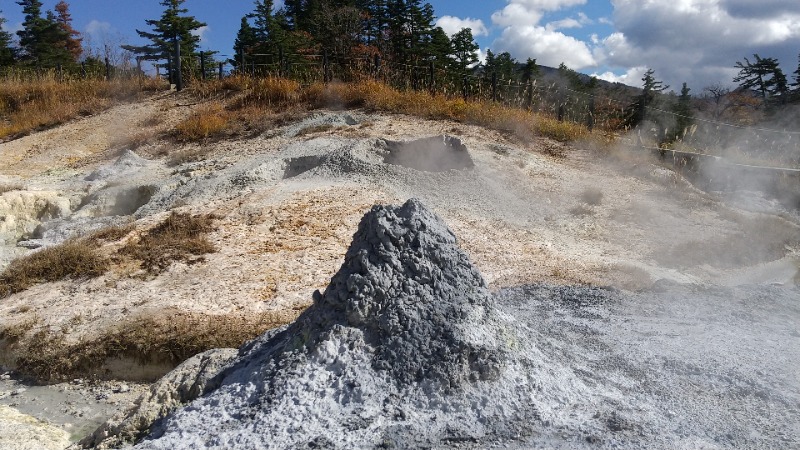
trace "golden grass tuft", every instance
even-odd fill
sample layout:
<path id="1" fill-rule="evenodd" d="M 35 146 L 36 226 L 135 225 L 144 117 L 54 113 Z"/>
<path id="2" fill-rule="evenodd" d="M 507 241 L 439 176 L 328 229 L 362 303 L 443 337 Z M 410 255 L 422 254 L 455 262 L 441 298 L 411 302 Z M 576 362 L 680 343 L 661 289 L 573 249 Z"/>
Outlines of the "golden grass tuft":
<path id="1" fill-rule="evenodd" d="M 224 110 L 223 105 L 216 101 L 201 108 L 191 116 L 177 124 L 175 128 L 174 135 L 179 141 L 197 141 L 220 136 L 224 134 L 226 130 L 230 128 L 231 120 L 231 116 L 228 112 Z"/>
<path id="2" fill-rule="evenodd" d="M 213 230 L 213 222 L 216 217 L 212 215 L 194 215 L 172 212 L 166 220 L 148 231 L 138 240 L 129 242 L 119 250 L 119 254 L 141 261 L 141 267 L 154 276 L 166 270 L 173 261 L 183 261 L 190 264 L 202 261 L 202 255 L 216 251 L 215 247 L 207 238 L 205 234 Z"/>
<path id="3" fill-rule="evenodd" d="M 95 245 L 88 240 L 75 240 L 65 241 L 61 244 L 43 249 L 12 261 L 0 275 L 0 298 L 25 290 L 34 285 L 40 283 L 56 281 L 66 278 L 96 277 L 102 275 L 109 267 L 109 260 L 99 253 Z"/>

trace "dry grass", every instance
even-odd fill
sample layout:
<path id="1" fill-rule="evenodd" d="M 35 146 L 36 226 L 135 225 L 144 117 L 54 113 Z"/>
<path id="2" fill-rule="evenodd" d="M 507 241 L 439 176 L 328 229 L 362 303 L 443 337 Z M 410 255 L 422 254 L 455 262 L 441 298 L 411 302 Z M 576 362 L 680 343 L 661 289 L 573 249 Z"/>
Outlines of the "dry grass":
<path id="1" fill-rule="evenodd" d="M 156 275 L 167 269 L 173 261 L 182 261 L 191 264 L 203 261 L 202 255 L 217 251 L 204 234 L 213 230 L 214 215 L 193 215 L 173 212 L 165 221 L 148 231 L 138 240 L 129 242 L 118 251 L 122 255 L 141 261 L 141 268 L 151 275 Z"/>
<path id="2" fill-rule="evenodd" d="M 585 127 L 571 123 L 490 102 L 475 102 L 417 91 L 400 91 L 380 82 L 369 80 L 351 83 L 315 83 L 304 87 L 294 81 L 277 78 L 256 79 L 248 77 L 232 77 L 224 80 L 215 80 L 192 87 L 193 92 L 200 98 L 224 102 L 227 110 L 240 122 L 249 123 L 255 115 L 270 115 L 279 110 L 301 107 L 308 109 L 323 108 L 364 108 L 368 110 L 407 114 L 434 120 L 453 120 L 513 133 L 519 137 L 528 139 L 536 135 L 546 136 L 560 141 L 568 141 L 593 137 Z"/>
<path id="3" fill-rule="evenodd" d="M 178 140 L 183 142 L 205 140 L 211 138 L 217 138 L 223 136 L 227 130 L 231 128 L 232 115 L 222 107 L 224 106 L 216 101 L 202 107 L 191 116 L 177 124 L 174 131 L 174 137 Z"/>
<path id="4" fill-rule="evenodd" d="M 19 339 L 31 331 L 35 323 L 0 331 L 0 339 L 10 344 L 24 342 L 11 348 L 17 371 L 41 382 L 54 382 L 72 378 L 76 376 L 104 378 L 109 376 L 104 367 L 111 359 L 132 359 L 141 364 L 166 364 L 173 367 L 195 354 L 214 348 L 234 348 L 270 329 L 293 321 L 300 312 L 294 311 L 231 315 L 206 315 L 171 309 L 127 320 L 95 339 L 74 344 L 66 344 L 64 335 L 45 328 L 34 333 L 29 340 Z"/>
<path id="5" fill-rule="evenodd" d="M 25 290 L 34 285 L 40 283 L 56 281 L 66 278 L 96 277 L 103 274 L 109 266 L 109 261 L 99 252 L 94 244 L 86 240 L 71 240 L 59 245 L 43 249 L 12 261 L 0 275 L 0 298 Z"/>
<path id="6" fill-rule="evenodd" d="M 139 94 L 165 87 L 160 81 L 147 79 L 113 80 L 109 82 L 102 80 L 78 80 L 59 82 L 55 74 L 45 74 L 39 79 L 33 80 L 21 78 L 7 77 L 0 78 L 0 140 L 24 135 L 31 132 L 60 124 L 79 116 L 92 114 L 107 108 L 116 102 L 136 99 Z"/>
<path id="7" fill-rule="evenodd" d="M 91 234 L 84 239 L 96 244 L 100 244 L 104 242 L 113 242 L 118 241 L 127 236 L 136 229 L 134 223 L 130 223 L 125 225 L 117 225 L 106 227 Z"/>

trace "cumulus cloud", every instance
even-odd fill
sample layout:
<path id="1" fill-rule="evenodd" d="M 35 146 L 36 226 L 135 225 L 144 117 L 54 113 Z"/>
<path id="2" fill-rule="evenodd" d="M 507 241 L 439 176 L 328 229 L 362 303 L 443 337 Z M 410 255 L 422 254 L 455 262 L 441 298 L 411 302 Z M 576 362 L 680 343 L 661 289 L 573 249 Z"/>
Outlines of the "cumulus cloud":
<path id="1" fill-rule="evenodd" d="M 445 15 L 441 17 L 436 21 L 435 25 L 441 27 L 447 35 L 452 37 L 455 34 L 465 28 L 470 28 L 472 32 L 473 36 L 488 36 L 489 32 L 482 20 L 469 18 L 462 19 L 457 17 Z"/>
<path id="2" fill-rule="evenodd" d="M 207 44 L 207 39 L 206 35 L 211 31 L 210 27 L 206 25 L 207 26 L 203 26 L 191 31 L 191 34 L 199 38 L 201 44 Z"/>
<path id="3" fill-rule="evenodd" d="M 506 28 L 498 39 L 493 44 L 497 51 L 507 51 L 520 61 L 529 58 L 536 58 L 538 63 L 550 66 L 557 66 L 563 62 L 570 68 L 579 69 L 593 66 L 595 62 L 592 54 L 585 43 L 571 36 L 539 26 L 515 26 Z"/>
<path id="4" fill-rule="evenodd" d="M 639 66 L 628 69 L 622 75 L 618 75 L 610 71 L 599 73 L 596 72 L 591 75 L 599 79 L 614 83 L 621 83 L 632 86 L 636 86 L 641 85 L 642 81 L 641 80 L 644 74 L 647 70 L 647 68 L 643 66 Z"/>
<path id="5" fill-rule="evenodd" d="M 102 34 L 112 32 L 112 25 L 108 22 L 100 21 L 93 19 L 86 25 L 84 29 L 87 34 L 93 35 L 97 36 Z"/>
<path id="6" fill-rule="evenodd" d="M 492 44 L 498 52 L 507 51 L 517 59 L 536 58 L 539 63 L 546 65 L 557 66 L 562 62 L 572 68 L 578 69 L 593 66 L 595 62 L 592 53 L 586 43 L 563 33 L 558 29 L 580 28 L 592 21 L 584 14 L 579 13 L 577 18 L 569 18 L 540 25 L 545 13 L 584 4 L 587 0 L 509 0 L 506 6 L 492 15 L 492 23 L 504 28 L 501 34 Z"/>
<path id="7" fill-rule="evenodd" d="M 729 82 L 736 72 L 733 68 L 734 63 L 756 52 L 765 57 L 777 57 L 783 64 L 785 70 L 795 66 L 797 54 L 796 42 L 800 39 L 800 1 L 763 0 L 757 3 L 759 10 L 758 14 L 747 14 L 754 2 L 742 0 L 651 0 L 644 2 L 637 0 L 611 0 L 614 8 L 613 19 L 616 31 L 603 39 L 593 50 L 593 55 L 598 64 L 609 67 L 634 68 L 641 66 L 653 68 L 658 77 L 674 87 L 685 81 L 698 91 L 704 86 L 720 81 Z"/>

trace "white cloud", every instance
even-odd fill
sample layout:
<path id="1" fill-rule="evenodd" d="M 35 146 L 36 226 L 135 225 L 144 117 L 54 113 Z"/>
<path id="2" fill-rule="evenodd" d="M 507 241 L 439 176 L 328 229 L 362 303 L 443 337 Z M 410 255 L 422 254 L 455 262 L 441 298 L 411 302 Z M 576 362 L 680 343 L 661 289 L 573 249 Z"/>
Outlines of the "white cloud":
<path id="1" fill-rule="evenodd" d="M 558 21 L 550 22 L 546 25 L 546 29 L 550 31 L 554 31 L 559 29 L 580 28 L 583 26 L 578 20 L 571 18 L 567 18 Z"/>
<path id="2" fill-rule="evenodd" d="M 641 80 L 647 69 L 646 67 L 639 66 L 628 69 L 625 73 L 618 75 L 610 71 L 607 71 L 603 73 L 594 73 L 591 75 L 599 79 L 611 82 L 617 82 L 632 86 L 638 86 L 642 84 Z"/>
<path id="3" fill-rule="evenodd" d="M 201 44 L 207 44 L 207 39 L 206 35 L 211 31 L 210 27 L 206 25 L 207 26 L 203 26 L 191 31 L 191 34 L 199 38 Z"/>
<path id="4" fill-rule="evenodd" d="M 535 58 L 539 64 L 556 67 L 563 62 L 570 68 L 579 69 L 594 66 L 595 62 L 592 54 L 585 43 L 562 33 L 539 26 L 515 26 L 506 28 L 501 35 L 493 44 L 498 52 L 507 51 L 513 55 L 517 60 L 524 60 L 528 58 Z"/>
<path id="5" fill-rule="evenodd" d="M 100 21 L 93 19 L 86 25 L 84 29 L 86 33 L 97 37 L 103 34 L 111 33 L 113 26 L 108 22 Z"/>
<path id="6" fill-rule="evenodd" d="M 563 62 L 569 67 L 577 69 L 593 66 L 595 62 L 593 56 L 586 43 L 557 30 L 562 29 L 579 28 L 592 21 L 584 14 L 578 14 L 577 18 L 569 18 L 549 23 L 544 26 L 539 25 L 545 13 L 584 4 L 587 0 L 508 0 L 508 4 L 501 10 L 495 12 L 492 16 L 493 23 L 503 28 L 501 35 L 491 44 L 497 52 L 508 51 L 517 59 L 536 58 L 540 64 L 556 66 Z"/>
<path id="7" fill-rule="evenodd" d="M 441 17 L 436 21 L 435 25 L 440 27 L 451 37 L 458 32 L 465 28 L 470 28 L 472 32 L 473 36 L 488 36 L 489 32 L 482 20 L 469 18 L 462 19 L 457 17 L 445 15 Z"/>
<path id="8" fill-rule="evenodd" d="M 519 3 L 511 3 L 502 10 L 494 12 L 491 17 L 493 22 L 497 25 L 505 27 L 537 25 L 543 16 L 543 11 L 530 9 Z"/>
<path id="9" fill-rule="evenodd" d="M 758 3 L 741 0 L 649 0 L 645 2 L 637 0 L 612 0 L 615 31 L 593 46 L 593 55 L 598 64 L 607 67 L 619 67 L 626 71 L 630 68 L 645 67 L 654 68 L 657 77 L 676 89 L 685 81 L 698 93 L 704 86 L 717 82 L 730 83 L 736 72 L 733 68 L 735 62 L 755 53 L 765 57 L 777 57 L 785 69 L 796 67 L 797 59 L 797 43 L 800 38 L 800 1 L 762 0 Z M 638 79 L 636 85 L 642 84 Z"/>

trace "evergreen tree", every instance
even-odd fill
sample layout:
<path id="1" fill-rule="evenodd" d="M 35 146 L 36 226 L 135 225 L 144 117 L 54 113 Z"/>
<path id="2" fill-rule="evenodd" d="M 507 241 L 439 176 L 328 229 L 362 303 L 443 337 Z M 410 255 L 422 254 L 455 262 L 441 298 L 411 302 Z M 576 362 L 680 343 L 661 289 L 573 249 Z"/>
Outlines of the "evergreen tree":
<path id="1" fill-rule="evenodd" d="M 496 55 L 488 48 L 484 65 L 484 75 L 487 80 L 491 79 L 493 73 L 496 74 L 498 80 L 514 80 L 514 72 L 517 61 L 513 58 L 511 56 L 509 52 L 504 52 Z"/>
<path id="2" fill-rule="evenodd" d="M 181 58 L 183 70 L 185 74 L 195 75 L 199 66 L 193 57 L 197 53 L 200 38 L 192 33 L 206 25 L 192 16 L 186 15 L 189 11 L 181 6 L 186 0 L 163 0 L 159 3 L 166 8 L 159 20 L 145 20 L 146 24 L 151 27 L 152 31 L 135 30 L 140 37 L 150 40 L 151 44 L 141 46 L 123 45 L 122 48 L 140 56 L 142 60 L 160 61 L 173 59 L 174 49 L 176 38 L 180 43 Z M 169 68 L 171 64 L 167 63 L 163 65 Z"/>
<path id="3" fill-rule="evenodd" d="M 387 11 L 388 22 L 389 56 L 397 62 L 402 63 L 409 63 L 411 58 L 410 55 L 411 41 L 410 37 L 411 29 L 411 11 L 405 0 L 389 0 Z"/>
<path id="4" fill-rule="evenodd" d="M 0 67 L 4 67 L 12 65 L 15 61 L 16 57 L 16 51 L 12 44 L 12 38 L 11 34 L 3 29 L 4 24 L 7 20 L 0 16 Z"/>
<path id="5" fill-rule="evenodd" d="M 647 107 L 655 104 L 659 94 L 670 87 L 668 85 L 664 85 L 662 81 L 658 80 L 654 77 L 654 69 L 648 69 L 642 77 L 643 85 L 642 92 L 633 104 L 629 105 L 625 113 L 626 116 L 624 120 L 625 125 L 634 128 L 641 124 L 646 118 L 653 122 L 658 122 L 661 120 L 654 114 L 648 117 Z"/>
<path id="6" fill-rule="evenodd" d="M 241 20 L 241 24 L 234 43 L 234 57 L 229 60 L 235 68 L 240 69 L 243 62 L 243 57 L 247 59 L 247 55 L 255 52 L 253 51 L 258 43 L 255 30 L 250 24 L 246 15 Z"/>
<path id="7" fill-rule="evenodd" d="M 387 7 L 387 0 L 356 0 L 355 7 L 361 12 L 362 28 L 362 39 L 366 45 L 375 47 L 381 49 L 385 40 L 384 37 L 384 30 L 388 29 L 389 21 Z"/>
<path id="8" fill-rule="evenodd" d="M 675 112 L 675 129 L 673 135 L 673 139 L 683 139 L 687 131 L 693 124 L 693 120 L 690 91 L 685 81 L 682 85 L 681 92 L 673 109 L 674 114 Z"/>
<path id="9" fill-rule="evenodd" d="M 454 61 L 453 66 L 458 73 L 466 73 L 468 67 L 478 61 L 478 55 L 477 51 L 479 47 L 474 41 L 471 28 L 464 28 L 452 36 L 451 43 L 451 55 Z"/>
<path id="10" fill-rule="evenodd" d="M 528 58 L 525 64 L 523 69 L 522 82 L 525 83 L 531 82 L 536 79 L 540 76 L 540 69 L 535 59 Z"/>
<path id="11" fill-rule="evenodd" d="M 66 64 L 75 60 L 66 48 L 66 42 L 69 36 L 56 21 L 56 17 L 52 12 L 48 12 L 46 17 L 42 17 L 42 2 L 38 0 L 21 0 L 16 2 L 20 6 L 25 17 L 22 25 L 23 29 L 18 31 L 19 43 L 22 53 L 22 58 L 25 63 L 45 67 L 52 67 L 58 64 Z"/>
<path id="12" fill-rule="evenodd" d="M 313 33 L 313 26 L 312 21 L 314 17 L 318 12 L 320 0 L 284 0 L 284 12 L 287 19 L 287 25 L 293 30 L 300 30 Z"/>
<path id="13" fill-rule="evenodd" d="M 751 62 L 748 58 L 744 58 L 744 63 L 737 61 L 735 65 L 740 71 L 733 81 L 739 84 L 742 89 L 756 89 L 761 95 L 764 106 L 767 106 L 772 96 L 781 95 L 787 91 L 786 80 L 776 58 L 761 58 L 758 54 L 754 54 L 755 61 Z"/>
<path id="14" fill-rule="evenodd" d="M 558 67 L 560 77 L 567 82 L 569 89 L 584 93 L 591 93 L 597 86 L 598 82 L 596 77 L 588 77 L 568 67 L 562 62 Z M 652 70 L 650 76 L 652 79 Z M 667 88 L 664 87 L 662 90 Z"/>
<path id="15" fill-rule="evenodd" d="M 793 88 L 791 92 L 791 102 L 800 102 L 800 55 L 798 55 L 798 67 L 793 73 L 794 82 L 792 84 Z"/>
<path id="16" fill-rule="evenodd" d="M 56 16 L 56 21 L 62 29 L 65 38 L 63 42 L 65 49 L 71 54 L 74 61 L 77 61 L 83 52 L 81 33 L 76 30 L 72 27 L 72 17 L 69 11 L 69 4 L 62 0 L 55 5 Z"/>
<path id="17" fill-rule="evenodd" d="M 430 40 L 427 44 L 427 50 L 430 60 L 438 64 L 443 67 L 449 66 L 451 63 L 450 53 L 451 43 L 449 38 L 444 30 L 440 27 L 434 27 L 430 36 Z"/>
<path id="18" fill-rule="evenodd" d="M 324 0 L 318 3 L 313 17 L 311 21 L 314 30 L 312 34 L 321 50 L 327 54 L 331 59 L 343 64 L 345 59 L 353 55 L 354 50 L 360 43 L 360 35 L 362 26 L 360 13 L 355 7 Z"/>

